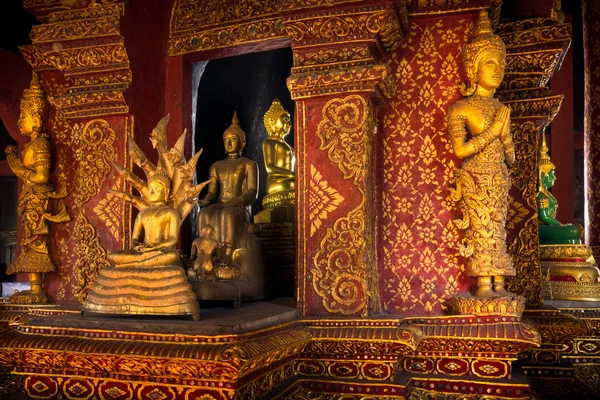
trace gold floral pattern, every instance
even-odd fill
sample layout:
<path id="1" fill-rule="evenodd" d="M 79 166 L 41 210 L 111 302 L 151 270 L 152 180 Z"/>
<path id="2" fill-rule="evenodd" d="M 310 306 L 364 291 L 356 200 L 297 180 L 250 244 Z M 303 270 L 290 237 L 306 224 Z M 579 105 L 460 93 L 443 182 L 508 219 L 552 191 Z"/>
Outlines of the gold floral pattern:
<path id="1" fill-rule="evenodd" d="M 381 245 L 378 251 L 380 278 L 380 296 L 384 310 L 390 313 L 441 313 L 444 299 L 465 289 L 468 282 L 464 273 L 464 260 L 458 252 L 459 233 L 452 221 L 458 217 L 456 205 L 450 197 L 448 189 L 453 181 L 457 162 L 451 151 L 445 126 L 446 110 L 459 96 L 457 85 L 461 80 L 459 73 L 460 45 L 468 41 L 472 27 L 472 20 L 456 17 L 440 19 L 414 19 L 407 38 L 390 57 L 390 69 L 394 71 L 398 87 L 390 103 L 384 107 L 381 158 L 383 174 L 379 200 L 380 213 L 379 232 Z"/>
<path id="2" fill-rule="evenodd" d="M 310 227 L 310 236 L 312 237 L 321 226 L 322 222 L 327 219 L 328 215 L 337 209 L 344 199 L 335 188 L 329 186 L 328 181 L 323 178 L 321 174 L 312 163 L 310 169 L 311 177 L 310 192 L 309 196 L 311 226 Z"/>

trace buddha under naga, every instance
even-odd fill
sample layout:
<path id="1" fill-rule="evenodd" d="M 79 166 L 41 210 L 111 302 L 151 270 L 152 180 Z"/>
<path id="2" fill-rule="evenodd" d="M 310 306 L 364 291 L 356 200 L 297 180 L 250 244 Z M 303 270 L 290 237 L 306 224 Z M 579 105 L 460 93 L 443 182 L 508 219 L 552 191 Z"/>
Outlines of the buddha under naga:
<path id="1" fill-rule="evenodd" d="M 254 217 L 254 223 L 271 223 L 294 222 L 295 189 L 295 157 L 292 147 L 283 140 L 289 134 L 291 127 L 291 120 L 290 115 L 276 98 L 264 116 L 264 123 L 268 136 L 263 142 L 262 147 L 265 166 L 267 172 L 266 193 L 262 203 L 264 210 Z"/>
<path id="2" fill-rule="evenodd" d="M 508 192 L 511 185 L 507 167 L 514 162 L 515 156 L 513 141 L 510 131 L 510 109 L 492 96 L 503 80 L 506 61 L 506 48 L 500 37 L 494 34 L 486 11 L 481 10 L 472 41 L 464 47 L 462 55 L 470 85 L 463 85 L 460 90 L 466 98 L 455 103 L 450 109 L 448 115 L 448 127 L 454 154 L 463 160 L 461 167 L 456 173 L 456 189 L 451 189 L 451 198 L 459 203 L 464 218 L 454 221 L 457 228 L 467 230 L 459 251 L 467 260 L 467 275 L 477 278 L 477 288 L 474 295 L 479 298 L 489 298 L 512 295 L 504 289 L 504 276 L 515 276 L 515 270 L 507 251 L 505 226 L 508 203 Z"/>
<path id="3" fill-rule="evenodd" d="M 538 156 L 539 186 L 537 197 L 540 246 L 540 261 L 544 278 L 543 285 L 545 299 L 596 301 L 600 300 L 600 271 L 597 266 L 590 247 L 583 243 L 583 227 L 578 224 L 562 224 L 556 218 L 558 203 L 556 199 L 549 190 L 554 184 L 556 178 L 554 174 L 555 167 L 550 158 L 544 134 L 543 133 Z"/>
<path id="4" fill-rule="evenodd" d="M 130 153 L 134 162 L 145 172 L 147 184 L 131 172 L 118 165 L 114 165 L 119 173 L 138 190 L 139 198 L 126 192 L 112 191 L 113 195 L 132 203 L 139 211 L 133 227 L 131 249 L 112 251 L 107 258 L 112 265 L 101 270 L 89 293 L 83 311 L 110 314 L 160 315 L 188 315 L 197 320 L 199 316 L 199 306 L 184 269 L 177 246 L 181 224 L 195 205 L 198 194 L 208 182 L 194 185 L 192 178 L 200 151 L 187 163 L 183 155 L 183 147 L 186 131 L 182 135 L 173 149 L 168 149 L 166 143 L 166 130 L 168 116 L 161 120 L 150 136 L 151 142 L 159 154 L 159 162 L 156 166 L 150 162 L 134 141 L 130 142 Z"/>
<path id="5" fill-rule="evenodd" d="M 67 195 L 65 187 L 58 194 L 50 180 L 51 156 L 51 145 L 47 135 L 44 131 L 45 118 L 48 109 L 45 95 L 37 75 L 34 71 L 29 89 L 25 89 L 21 102 L 21 111 L 18 126 L 22 134 L 31 138 L 25 145 L 20 160 L 16 154 L 16 147 L 6 146 L 7 161 L 14 174 L 23 181 L 17 213 L 22 216 L 23 229 L 22 250 L 17 260 L 8 267 L 7 274 L 28 273 L 31 290 L 15 293 L 9 301 L 15 303 L 49 303 L 42 287 L 43 273 L 57 271 L 49 252 L 49 229 L 48 222 L 60 223 L 70 221 L 63 199 Z"/>
<path id="6" fill-rule="evenodd" d="M 236 287 L 224 285 L 220 282 L 205 281 L 197 291 L 199 300 L 235 300 L 237 305 L 243 299 L 257 299 L 263 297 L 264 283 L 262 260 L 263 245 L 253 232 L 254 225 L 250 224 L 251 203 L 256 199 L 258 191 L 258 165 L 253 161 L 240 155 L 245 145 L 245 133 L 241 128 L 235 112 L 230 126 L 222 136 L 227 158 L 212 164 L 210 168 L 208 194 L 198 203 L 201 207 L 198 218 L 198 231 L 202 232 L 207 225 L 214 229 L 214 238 L 218 241 L 220 250 L 214 270 L 217 279 L 223 281 L 236 281 Z"/>

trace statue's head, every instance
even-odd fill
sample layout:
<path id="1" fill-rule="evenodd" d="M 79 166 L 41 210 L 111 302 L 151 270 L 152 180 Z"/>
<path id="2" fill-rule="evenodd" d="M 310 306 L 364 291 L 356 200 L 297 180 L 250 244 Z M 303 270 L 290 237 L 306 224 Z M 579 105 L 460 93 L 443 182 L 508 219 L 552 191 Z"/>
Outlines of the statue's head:
<path id="1" fill-rule="evenodd" d="M 159 121 L 157 125 L 152 131 L 149 137 L 152 144 L 153 148 L 167 148 L 166 137 L 166 130 L 170 115 L 167 115 Z"/>
<path id="2" fill-rule="evenodd" d="M 201 227 L 201 237 L 213 238 L 214 233 L 214 229 L 211 225 L 207 224 Z"/>
<path id="3" fill-rule="evenodd" d="M 21 101 L 21 111 L 18 123 L 19 129 L 23 135 L 29 136 L 41 133 L 44 120 L 48 108 L 45 94 L 41 86 L 37 73 L 33 72 L 30 87 L 29 89 L 25 89 Z"/>
<path id="4" fill-rule="evenodd" d="M 553 186 L 555 182 L 556 178 L 554 173 L 555 169 L 555 165 L 553 164 L 549 155 L 548 154 L 548 148 L 546 142 L 545 135 L 546 134 L 542 133 L 542 139 L 539 151 L 538 158 L 539 180 L 539 185 L 544 188 L 547 189 Z"/>
<path id="5" fill-rule="evenodd" d="M 234 113 L 230 127 L 226 129 L 223 135 L 223 138 L 225 149 L 228 154 L 233 153 L 241 153 L 241 152 L 245 145 L 245 134 L 241 128 L 238 120 L 236 112 Z"/>
<path id="6" fill-rule="evenodd" d="M 275 99 L 267 111 L 264 116 L 264 124 L 269 137 L 283 138 L 288 134 L 291 128 L 291 119 L 290 115 L 282 106 L 278 99 Z"/>
<path id="7" fill-rule="evenodd" d="M 162 202 L 166 202 L 169 197 L 171 186 L 171 182 L 166 172 L 161 169 L 157 169 L 155 173 L 149 178 L 148 183 L 148 195 L 151 202 L 155 203 Z"/>
<path id="8" fill-rule="evenodd" d="M 493 90 L 499 86 L 503 80 L 506 63 L 506 47 L 501 38 L 493 33 L 487 11 L 481 10 L 474 32 L 473 39 L 463 47 L 462 56 L 468 79 L 467 85 L 462 84 L 460 88 L 463 95 L 470 96 L 475 92 L 479 85 L 486 89 Z"/>

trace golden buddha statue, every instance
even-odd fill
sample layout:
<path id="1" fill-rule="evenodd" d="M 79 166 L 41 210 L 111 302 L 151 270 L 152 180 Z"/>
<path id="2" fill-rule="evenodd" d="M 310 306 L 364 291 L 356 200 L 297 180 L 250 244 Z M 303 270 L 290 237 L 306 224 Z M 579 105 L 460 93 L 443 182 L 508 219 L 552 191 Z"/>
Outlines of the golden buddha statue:
<path id="1" fill-rule="evenodd" d="M 235 112 L 230 126 L 222 135 L 227 158 L 211 165 L 209 173 L 210 182 L 207 195 L 198 203 L 201 207 L 198 218 L 198 231 L 202 232 L 203 228 L 208 225 L 214 229 L 214 238 L 219 242 L 219 256 L 213 271 L 216 282 L 212 282 L 212 275 L 194 286 L 200 300 L 233 300 L 238 306 L 242 300 L 258 299 L 264 296 L 264 281 L 262 259 L 263 245 L 254 233 L 253 226 L 250 222 L 251 211 L 250 206 L 257 196 L 258 188 L 258 165 L 253 161 L 240 155 L 245 145 L 245 134 L 241 128 Z M 226 281 L 231 283 L 219 282 Z"/>
<path id="2" fill-rule="evenodd" d="M 216 238 L 225 249 L 223 261 L 228 264 L 232 261 L 234 250 L 245 248 L 246 236 L 250 221 L 251 203 L 256 199 L 258 190 L 258 167 L 255 162 L 240 155 L 245 145 L 245 134 L 239 125 L 236 113 L 234 114 L 231 125 L 223 134 L 223 141 L 227 155 L 226 159 L 215 163 L 210 167 L 209 176 L 210 182 L 208 192 L 204 199 L 199 201 L 201 208 L 198 219 L 199 232 L 204 225 L 211 225 L 215 230 Z"/>
<path id="3" fill-rule="evenodd" d="M 264 162 L 267 173 L 266 188 L 266 194 L 262 203 L 264 210 L 255 216 L 254 223 L 284 222 L 293 222 L 295 199 L 295 157 L 292 147 L 283 140 L 289 134 L 291 127 L 291 120 L 290 115 L 281 105 L 276 98 L 264 116 L 264 123 L 268 136 L 262 143 Z"/>
<path id="4" fill-rule="evenodd" d="M 477 287 L 474 296 L 482 298 L 512 295 L 504 289 L 504 276 L 515 276 L 515 270 L 507 251 L 505 226 L 508 203 L 508 194 L 511 184 L 507 166 L 512 164 L 515 158 L 514 147 L 510 129 L 510 109 L 492 96 L 503 80 L 506 61 L 506 48 L 500 37 L 494 34 L 486 11 L 481 11 L 471 42 L 464 47 L 462 55 L 470 85 L 462 85 L 461 91 L 466 98 L 455 103 L 450 109 L 448 115 L 448 127 L 454 154 L 463 160 L 461 167 L 456 173 L 456 189 L 451 189 L 451 198 L 459 203 L 464 218 L 455 221 L 457 228 L 466 230 L 465 237 L 459 246 L 461 255 L 467 258 L 467 275 L 477 278 Z"/>
<path id="5" fill-rule="evenodd" d="M 147 174 L 147 184 L 131 172 L 116 164 L 118 172 L 134 185 L 140 193 L 138 197 L 126 192 L 112 191 L 112 194 L 132 203 L 139 211 L 133 227 L 131 249 L 112 251 L 107 258 L 112 265 L 102 270 L 91 288 L 84 306 L 85 311 L 110 314 L 163 315 L 188 315 L 198 320 L 199 307 L 196 297 L 187 279 L 177 246 L 181 224 L 193 207 L 199 193 L 209 182 L 194 185 L 190 171 L 195 168 L 199 152 L 186 164 L 182 147 L 166 151 L 166 144 L 164 148 L 155 147 L 160 155 L 159 165 L 155 166 L 140 152 L 131 157 Z M 153 134 L 162 135 L 167 127 L 163 118 Z M 163 154 L 172 154 L 168 157 L 162 157 Z M 139 242 L 143 231 L 143 241 Z"/>
<path id="6" fill-rule="evenodd" d="M 50 180 L 51 156 L 51 145 L 47 135 L 44 131 L 45 118 L 48 110 L 46 99 L 37 74 L 33 72 L 30 88 L 25 90 L 21 102 L 21 111 L 18 126 L 22 134 L 30 137 L 30 141 L 26 143 L 20 159 L 16 156 L 16 147 L 6 146 L 7 161 L 14 174 L 23 181 L 17 213 L 22 216 L 23 234 L 21 253 L 15 262 L 9 265 L 6 274 L 21 273 L 28 273 L 31 290 L 15 293 L 9 300 L 15 303 L 45 303 L 49 302 L 42 288 L 43 273 L 56 271 L 56 267 L 49 253 L 49 230 L 48 221 L 56 223 L 70 221 L 63 199 L 67 194 L 65 188 L 58 194 Z"/>

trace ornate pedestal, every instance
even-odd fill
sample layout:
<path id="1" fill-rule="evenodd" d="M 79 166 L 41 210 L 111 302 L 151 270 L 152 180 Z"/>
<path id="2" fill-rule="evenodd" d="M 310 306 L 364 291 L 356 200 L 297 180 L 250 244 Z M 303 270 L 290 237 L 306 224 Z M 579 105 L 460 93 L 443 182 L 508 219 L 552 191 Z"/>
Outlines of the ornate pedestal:
<path id="1" fill-rule="evenodd" d="M 285 222 L 283 223 L 265 223 L 257 224 L 258 228 L 258 234 L 265 246 L 266 252 L 266 278 L 267 296 L 272 298 L 281 297 L 295 297 L 295 277 L 296 251 L 293 222 Z"/>
<path id="2" fill-rule="evenodd" d="M 590 247 L 584 244 L 579 245 L 560 244 L 556 245 L 540 245 L 540 258 L 543 276 L 544 299 L 569 300 L 600 301 L 600 271 L 597 266 Z"/>

